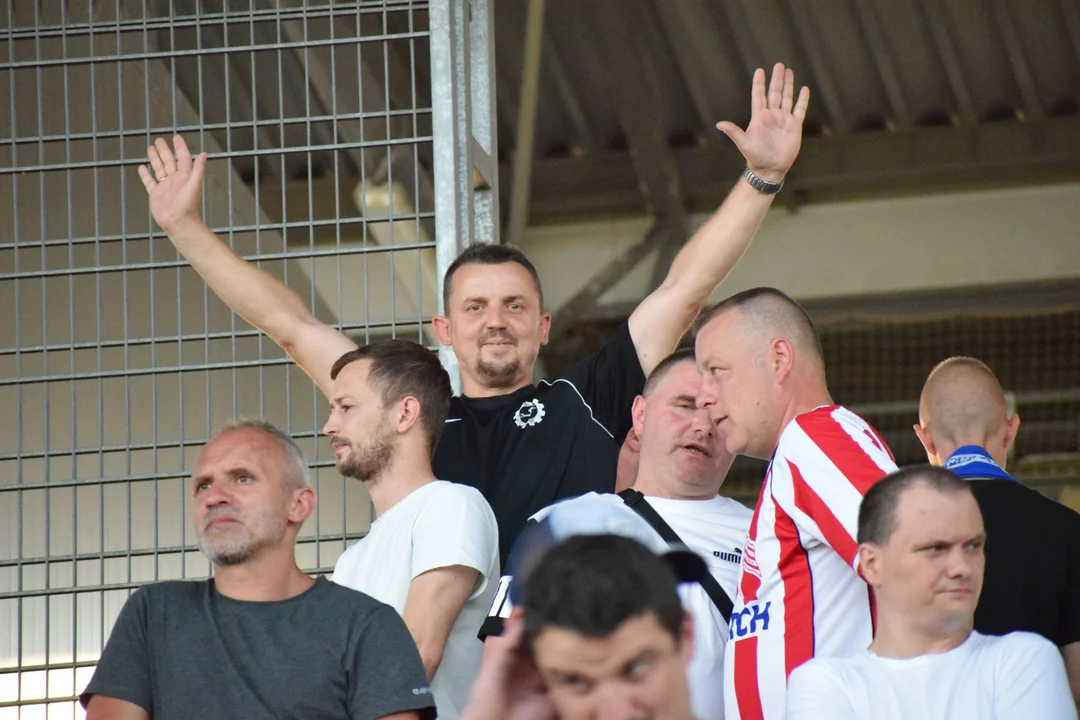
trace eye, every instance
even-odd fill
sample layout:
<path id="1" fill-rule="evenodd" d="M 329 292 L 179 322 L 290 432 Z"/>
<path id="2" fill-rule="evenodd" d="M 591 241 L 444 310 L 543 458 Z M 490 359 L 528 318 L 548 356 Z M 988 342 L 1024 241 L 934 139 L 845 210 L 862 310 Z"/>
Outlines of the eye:
<path id="1" fill-rule="evenodd" d="M 519 311 L 523 309 L 523 306 L 519 303 L 514 302 L 508 305 L 508 309 L 515 311 Z"/>
<path id="2" fill-rule="evenodd" d="M 195 486 L 196 493 L 203 491 L 209 488 L 211 483 L 208 481 L 202 481 Z"/>
<path id="3" fill-rule="evenodd" d="M 716 367 L 711 367 L 710 366 L 709 371 L 711 375 L 716 376 L 721 372 L 721 369 Z"/>
<path id="4" fill-rule="evenodd" d="M 646 658 L 638 658 L 628 663 L 624 669 L 624 675 L 629 681 L 636 682 L 641 680 L 648 674 L 653 664 Z"/>
<path id="5" fill-rule="evenodd" d="M 469 305 L 465 310 L 470 313 L 474 313 L 479 312 L 482 308 L 482 306 L 476 303 Z"/>
<path id="6" fill-rule="evenodd" d="M 976 552 L 982 549 L 984 545 L 984 541 L 980 539 L 981 540 L 974 540 L 966 544 L 965 547 L 968 551 Z"/>
<path id="7" fill-rule="evenodd" d="M 574 675 L 564 677 L 560 680 L 559 684 L 567 691 L 574 694 L 581 695 L 586 694 L 591 688 L 590 683 L 583 677 Z"/>
<path id="8" fill-rule="evenodd" d="M 350 405 L 340 405 L 339 408 L 343 413 L 347 413 L 354 406 Z"/>
<path id="9" fill-rule="evenodd" d="M 235 481 L 238 484 L 247 484 L 253 482 L 253 478 L 249 475 L 245 474 L 241 474 L 236 476 Z"/>

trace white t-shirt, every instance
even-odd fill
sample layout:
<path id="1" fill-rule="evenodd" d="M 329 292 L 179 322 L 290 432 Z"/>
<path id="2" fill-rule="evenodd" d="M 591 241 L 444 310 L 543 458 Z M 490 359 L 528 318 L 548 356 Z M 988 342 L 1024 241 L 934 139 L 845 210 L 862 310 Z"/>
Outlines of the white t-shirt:
<path id="1" fill-rule="evenodd" d="M 427 571 L 457 565 L 476 569 L 480 574 L 477 585 L 453 626 L 444 648 L 442 659 L 431 684 L 439 718 L 449 720 L 457 717 L 465 706 L 472 683 L 479 668 L 483 646 L 477 635 L 497 587 L 499 567 L 497 524 L 488 503 L 475 488 L 443 481 L 436 481 L 418 488 L 375 520 L 366 536 L 343 553 L 335 566 L 332 581 L 365 593 L 403 613 L 412 580 Z"/>
<path id="2" fill-rule="evenodd" d="M 1059 649 L 1045 639 L 1033 633 L 1016 632 L 1001 636 L 988 636 L 973 632 L 964 643 L 949 652 L 906 659 L 883 658 L 866 651 L 849 658 L 816 658 L 792 671 L 787 691 L 787 720 L 913 720 L 1076 720 L 1077 714 Z"/>
<path id="3" fill-rule="evenodd" d="M 645 499 L 669 525 L 689 549 L 703 558 L 712 574 L 730 598 L 734 598 L 737 586 L 742 546 L 753 514 L 748 508 L 729 498 L 718 496 L 703 500 L 679 500 L 651 497 Z M 724 708 L 722 672 L 728 625 L 704 589 L 698 583 L 684 583 L 678 589 L 683 606 L 691 614 L 694 624 L 694 652 L 687 673 L 693 713 L 698 720 L 724 720 Z M 616 495 L 589 493 L 547 507 L 533 515 L 529 522 L 540 522 L 560 508 L 579 509 L 599 502 L 627 516 L 621 531 L 654 548 L 666 548 L 667 544 L 652 527 Z M 512 608 L 508 590 L 513 577 L 507 574 L 501 581 L 502 590 L 492 605 L 490 616 L 501 628 L 501 619 L 508 617 Z M 610 516 L 598 509 L 589 517 L 596 517 L 597 531 L 609 531 Z"/>

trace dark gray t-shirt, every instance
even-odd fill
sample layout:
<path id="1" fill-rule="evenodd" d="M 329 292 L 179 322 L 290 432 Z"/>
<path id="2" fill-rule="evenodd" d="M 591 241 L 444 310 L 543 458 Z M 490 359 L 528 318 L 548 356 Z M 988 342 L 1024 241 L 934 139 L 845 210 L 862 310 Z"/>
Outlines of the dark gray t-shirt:
<path id="1" fill-rule="evenodd" d="M 319 578 L 312 587 L 300 595 L 282 602 L 246 602 L 228 598 L 216 590 L 213 580 L 164 582 L 145 586 L 131 595 L 118 618 L 91 681 L 80 698 L 85 706 L 95 694 L 139 704 L 156 720 L 199 718 L 205 720 L 246 718 L 370 720 L 408 710 L 421 710 L 421 717 L 433 717 L 433 702 L 419 654 L 403 621 L 392 608 L 364 594 Z"/>

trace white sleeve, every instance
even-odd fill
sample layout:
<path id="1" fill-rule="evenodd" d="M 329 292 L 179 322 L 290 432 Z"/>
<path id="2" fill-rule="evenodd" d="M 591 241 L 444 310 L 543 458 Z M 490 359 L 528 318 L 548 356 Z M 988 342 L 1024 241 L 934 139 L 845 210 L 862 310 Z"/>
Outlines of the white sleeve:
<path id="1" fill-rule="evenodd" d="M 859 720 L 847 698 L 843 684 L 827 663 L 821 660 L 812 659 L 794 670 L 789 677 L 786 698 L 786 720 Z"/>
<path id="2" fill-rule="evenodd" d="M 488 503 L 476 489 L 464 485 L 450 484 L 432 497 L 417 516 L 412 534 L 411 580 L 430 570 L 458 565 L 475 569 L 481 574 L 470 600 L 480 595 L 492 579 L 489 575 L 498 572 L 498 533 L 496 521 Z"/>
<path id="3" fill-rule="evenodd" d="M 1077 720 L 1077 707 L 1071 694 L 1062 656 L 1058 648 L 1044 638 L 1033 633 L 1017 632 L 1009 635 L 1002 641 L 996 681 L 995 716 L 998 720 Z"/>

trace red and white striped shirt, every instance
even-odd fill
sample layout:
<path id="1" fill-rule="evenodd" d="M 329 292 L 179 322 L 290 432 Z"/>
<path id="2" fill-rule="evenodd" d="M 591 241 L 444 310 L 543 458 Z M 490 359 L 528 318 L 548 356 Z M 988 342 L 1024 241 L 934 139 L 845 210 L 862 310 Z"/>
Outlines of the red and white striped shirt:
<path id="1" fill-rule="evenodd" d="M 787 678 L 794 669 L 811 658 L 852 655 L 865 650 L 872 641 L 871 602 L 867 585 L 857 573 L 857 519 L 862 496 L 872 484 L 897 468 L 891 454 L 880 436 L 862 418 L 836 405 L 819 408 L 796 417 L 783 429 L 758 500 L 745 543 L 738 591 L 731 619 L 725 657 L 725 712 L 727 720 L 778 720 L 784 717 Z"/>

